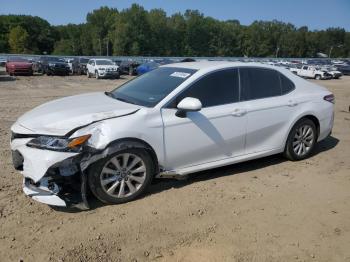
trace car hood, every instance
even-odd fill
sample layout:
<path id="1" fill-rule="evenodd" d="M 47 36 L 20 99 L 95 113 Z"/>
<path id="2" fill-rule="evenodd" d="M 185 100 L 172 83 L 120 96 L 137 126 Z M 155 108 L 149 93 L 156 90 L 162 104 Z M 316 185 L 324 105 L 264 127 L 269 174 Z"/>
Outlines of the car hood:
<path id="1" fill-rule="evenodd" d="M 108 68 L 118 69 L 118 66 L 114 65 L 98 65 L 97 67 L 98 69 L 103 68 L 107 69 Z"/>
<path id="2" fill-rule="evenodd" d="M 91 124 L 92 123 L 106 119 L 124 116 L 130 114 L 135 113 L 141 106 L 131 104 L 119 101 L 108 96 L 102 92 L 95 93 L 90 93 L 63 98 L 46 103 L 37 107 L 21 116 L 17 121 L 12 128 L 12 131 L 16 133 L 16 129 L 21 130 L 28 130 L 28 133 L 33 134 L 52 135 L 63 136 L 65 135 L 74 129 Z"/>
<path id="3" fill-rule="evenodd" d="M 12 65 L 16 66 L 27 67 L 31 67 L 32 65 L 32 63 L 26 62 L 7 62 L 8 66 L 12 66 Z"/>
<path id="4" fill-rule="evenodd" d="M 68 63 L 64 62 L 50 61 L 49 60 L 47 64 L 62 65 L 68 65 Z"/>

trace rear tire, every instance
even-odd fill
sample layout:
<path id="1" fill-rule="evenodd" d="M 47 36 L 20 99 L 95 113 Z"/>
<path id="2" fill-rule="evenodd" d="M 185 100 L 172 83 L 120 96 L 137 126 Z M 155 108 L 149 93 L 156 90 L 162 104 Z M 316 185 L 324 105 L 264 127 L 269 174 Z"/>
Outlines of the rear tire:
<path id="1" fill-rule="evenodd" d="M 311 119 L 303 118 L 296 123 L 291 130 L 288 137 L 285 148 L 284 152 L 284 156 L 288 159 L 292 161 L 297 161 L 302 160 L 307 158 L 311 155 L 317 141 L 317 130 L 315 124 Z"/>
<path id="2" fill-rule="evenodd" d="M 130 148 L 115 153 L 93 164 L 88 173 L 88 180 L 90 188 L 94 195 L 101 201 L 108 204 L 118 204 L 132 201 L 144 193 L 151 182 L 155 173 L 154 165 L 151 156 L 143 149 Z"/>

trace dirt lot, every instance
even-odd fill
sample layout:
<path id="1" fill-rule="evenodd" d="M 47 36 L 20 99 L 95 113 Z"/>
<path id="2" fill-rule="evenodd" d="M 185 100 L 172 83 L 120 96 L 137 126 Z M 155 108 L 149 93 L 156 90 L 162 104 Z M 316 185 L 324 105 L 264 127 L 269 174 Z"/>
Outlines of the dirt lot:
<path id="1" fill-rule="evenodd" d="M 191 175 L 187 181 L 159 180 L 153 185 L 146 196 L 136 201 L 122 205 L 106 206 L 94 200 L 92 210 L 81 212 L 56 211 L 46 205 L 34 202 L 23 194 L 21 188 L 21 175 L 13 169 L 9 150 L 10 126 L 21 114 L 42 103 L 63 96 L 98 90 L 109 90 L 126 80 L 102 80 L 88 79 L 84 76 L 56 77 L 39 76 L 19 77 L 14 82 L 0 75 L 0 261 L 94 261 L 305 261 L 350 261 L 350 77 L 344 77 L 340 80 L 318 81 L 333 91 L 336 97 L 336 115 L 333 135 L 318 145 L 316 154 L 308 160 L 290 163 L 278 155 L 254 161 Z"/>

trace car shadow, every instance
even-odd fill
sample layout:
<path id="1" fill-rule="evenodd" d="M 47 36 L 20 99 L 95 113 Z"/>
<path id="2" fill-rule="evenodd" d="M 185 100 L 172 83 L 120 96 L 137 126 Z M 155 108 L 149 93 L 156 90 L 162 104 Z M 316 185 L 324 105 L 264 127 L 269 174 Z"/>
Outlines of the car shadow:
<path id="1" fill-rule="evenodd" d="M 17 78 L 7 75 L 0 75 L 0 82 L 5 81 L 15 81 L 16 79 Z"/>
<path id="2" fill-rule="evenodd" d="M 221 177 L 230 176 L 245 173 L 266 167 L 276 165 L 287 161 L 289 161 L 280 154 L 270 156 L 258 159 L 217 168 L 190 174 L 183 180 L 171 179 L 154 179 L 152 184 L 146 193 L 139 198 L 146 198 L 152 195 L 160 193 L 163 191 L 169 190 L 175 188 L 179 188 L 190 185 L 197 182 L 209 180 Z M 338 145 L 339 140 L 332 136 L 330 136 L 317 144 L 311 157 L 311 158 L 319 154 L 332 149 Z M 55 210 L 60 212 L 73 213 L 84 211 L 91 211 L 107 205 L 93 197 L 90 193 L 89 200 L 90 209 L 84 210 L 76 208 L 67 208 L 51 207 Z"/>

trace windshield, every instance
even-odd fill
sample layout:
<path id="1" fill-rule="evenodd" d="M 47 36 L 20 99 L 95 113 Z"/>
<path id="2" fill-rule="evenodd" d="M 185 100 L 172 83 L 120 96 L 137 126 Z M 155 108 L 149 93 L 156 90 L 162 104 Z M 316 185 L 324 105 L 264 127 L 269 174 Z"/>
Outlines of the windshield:
<path id="1" fill-rule="evenodd" d="M 96 60 L 96 64 L 99 65 L 114 65 L 114 63 L 110 60 Z"/>
<path id="2" fill-rule="evenodd" d="M 20 57 L 9 57 L 8 60 L 10 62 L 30 62 L 28 60 Z"/>
<path id="3" fill-rule="evenodd" d="M 64 59 L 63 59 L 56 57 L 49 57 L 48 56 L 47 61 L 52 62 L 65 62 Z"/>
<path id="4" fill-rule="evenodd" d="M 89 59 L 84 58 L 80 58 L 80 63 L 88 63 Z"/>
<path id="5" fill-rule="evenodd" d="M 149 107 L 153 107 L 187 79 L 196 72 L 196 70 L 184 68 L 165 67 L 161 67 L 138 77 L 126 83 L 120 87 L 116 89 L 110 93 L 113 97 L 119 100 L 130 103 L 144 106 Z"/>

